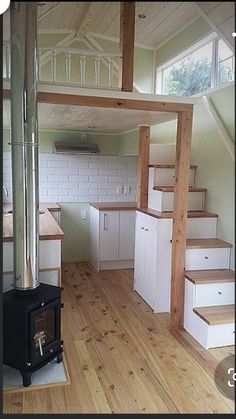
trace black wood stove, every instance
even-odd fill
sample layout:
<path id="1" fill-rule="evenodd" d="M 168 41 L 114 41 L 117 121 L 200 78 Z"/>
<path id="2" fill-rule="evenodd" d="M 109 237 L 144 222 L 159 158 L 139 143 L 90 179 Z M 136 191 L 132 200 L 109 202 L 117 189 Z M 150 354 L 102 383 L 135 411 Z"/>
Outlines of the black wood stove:
<path id="1" fill-rule="evenodd" d="M 26 387 L 31 384 L 31 374 L 57 357 L 58 362 L 62 362 L 62 354 L 63 350 L 61 336 L 61 288 L 56 286 L 49 285 L 41 283 L 36 289 L 23 291 L 13 290 L 4 293 L 3 300 L 4 319 L 3 320 L 3 363 L 20 371 L 23 379 L 23 385 Z"/>

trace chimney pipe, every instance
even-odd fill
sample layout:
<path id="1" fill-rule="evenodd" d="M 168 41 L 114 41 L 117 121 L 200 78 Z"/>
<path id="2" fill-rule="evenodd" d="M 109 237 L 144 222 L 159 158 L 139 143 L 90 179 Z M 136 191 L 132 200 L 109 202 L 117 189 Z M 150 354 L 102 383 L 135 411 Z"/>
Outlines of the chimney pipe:
<path id="1" fill-rule="evenodd" d="M 12 163 L 13 207 L 14 265 L 15 288 L 22 291 L 36 289 L 39 285 L 39 269 L 38 264 L 39 234 L 38 230 L 39 222 L 38 164 L 38 135 L 37 110 L 37 2 L 10 2 L 11 43 L 11 141 Z"/>

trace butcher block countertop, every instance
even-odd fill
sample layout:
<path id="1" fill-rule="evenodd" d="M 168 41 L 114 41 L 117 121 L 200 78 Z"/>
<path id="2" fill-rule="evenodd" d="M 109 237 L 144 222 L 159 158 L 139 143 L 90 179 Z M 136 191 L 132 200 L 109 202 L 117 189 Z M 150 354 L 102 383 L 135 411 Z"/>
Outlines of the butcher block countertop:
<path id="1" fill-rule="evenodd" d="M 60 227 L 56 221 L 50 213 L 52 211 L 60 211 L 60 206 L 57 204 L 52 204 L 40 204 L 39 207 L 40 211 L 44 211 L 44 213 L 39 215 L 39 236 L 40 240 L 60 240 L 64 238 L 64 234 Z M 12 214 L 7 214 L 7 210 L 8 211 L 12 209 L 12 204 L 3 204 L 3 242 L 9 242 L 13 241 L 13 218 Z"/>
<path id="2" fill-rule="evenodd" d="M 102 211 L 127 210 L 136 210 L 137 206 L 137 203 L 135 202 L 101 202 L 97 203 L 91 203 L 89 204 L 98 210 Z"/>

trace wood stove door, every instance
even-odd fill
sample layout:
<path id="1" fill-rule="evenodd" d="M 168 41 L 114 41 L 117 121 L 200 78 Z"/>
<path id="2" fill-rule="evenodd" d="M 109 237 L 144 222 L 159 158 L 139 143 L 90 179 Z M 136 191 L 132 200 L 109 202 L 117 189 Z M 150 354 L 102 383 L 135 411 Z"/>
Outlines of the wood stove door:
<path id="1" fill-rule="evenodd" d="M 29 321 L 31 339 L 30 340 L 30 352 L 31 362 L 37 361 L 44 360 L 48 356 L 58 351 L 58 347 L 61 343 L 60 336 L 60 315 L 61 303 L 59 299 L 48 304 L 44 305 L 38 309 L 33 311 L 29 314 L 30 316 L 30 323 Z"/>

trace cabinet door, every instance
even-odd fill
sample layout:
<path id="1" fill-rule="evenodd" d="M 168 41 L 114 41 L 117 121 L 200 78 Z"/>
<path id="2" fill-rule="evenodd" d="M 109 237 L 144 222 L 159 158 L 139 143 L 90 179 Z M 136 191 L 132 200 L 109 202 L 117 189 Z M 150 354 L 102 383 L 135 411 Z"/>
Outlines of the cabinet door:
<path id="1" fill-rule="evenodd" d="M 100 211 L 100 221 L 99 219 L 100 226 L 100 239 L 99 246 L 100 244 L 99 259 L 102 261 L 110 261 L 118 259 L 118 244 L 119 222 L 119 211 Z"/>
<path id="2" fill-rule="evenodd" d="M 135 236 L 135 246 L 134 267 L 134 290 L 138 292 L 138 294 L 140 290 L 142 285 L 142 281 L 144 276 L 144 227 L 145 224 L 143 214 L 137 211 L 136 214 Z"/>
<path id="3" fill-rule="evenodd" d="M 144 233 L 144 248 L 145 246 L 144 253 L 144 272 L 142 284 L 142 296 L 147 303 L 153 308 L 155 308 L 156 302 L 156 294 L 157 272 L 157 219 L 149 216 L 145 226 Z"/>
<path id="4" fill-rule="evenodd" d="M 126 211 L 120 211 L 120 215 L 119 236 L 119 260 L 127 260 L 134 259 L 135 235 L 135 211 L 128 210 Z"/>

